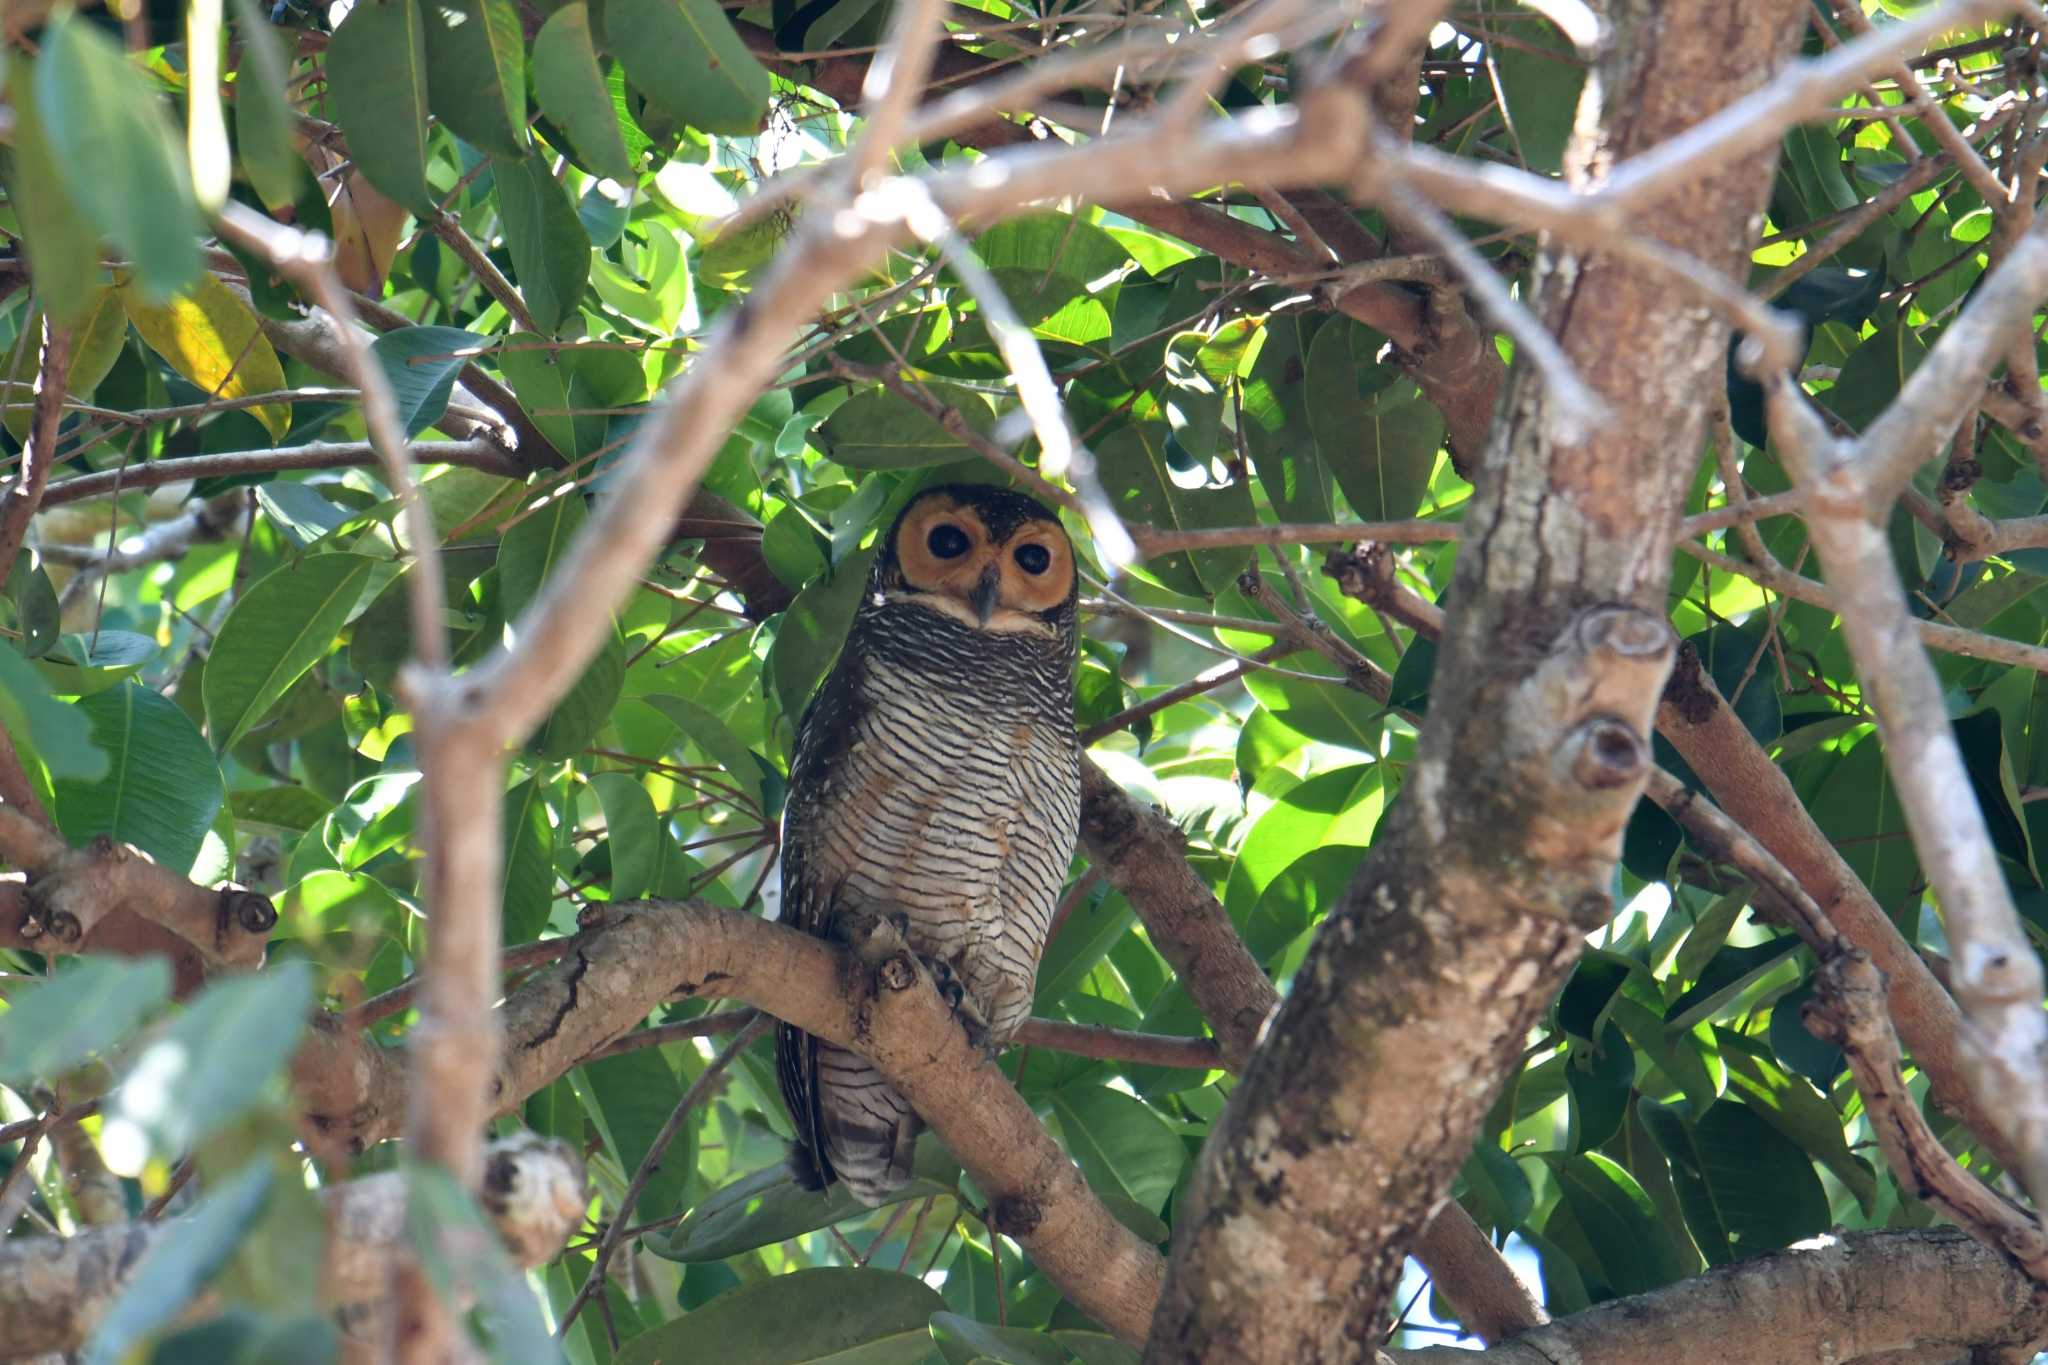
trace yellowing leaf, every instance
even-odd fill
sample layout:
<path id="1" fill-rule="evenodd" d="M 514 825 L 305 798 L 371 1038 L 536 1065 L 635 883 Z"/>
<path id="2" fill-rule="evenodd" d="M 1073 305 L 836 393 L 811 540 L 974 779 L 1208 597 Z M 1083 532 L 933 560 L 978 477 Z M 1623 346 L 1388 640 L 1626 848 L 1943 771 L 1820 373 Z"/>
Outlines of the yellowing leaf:
<path id="1" fill-rule="evenodd" d="M 88 296 L 83 318 L 74 331 L 65 387 L 69 398 L 88 400 L 117 360 L 127 335 L 127 317 L 112 287 L 100 286 Z M 24 441 L 30 424 L 33 390 L 42 336 L 43 312 L 32 308 L 6 361 L 6 377 L 14 382 L 6 391 L 5 428 L 18 441 Z"/>
<path id="2" fill-rule="evenodd" d="M 120 292 L 129 318 L 144 341 L 190 382 L 215 398 L 228 399 L 282 390 L 286 386 L 280 361 L 250 308 L 215 276 L 207 274 L 195 289 L 160 306 L 149 305 L 138 290 L 124 284 Z M 277 439 L 282 439 L 291 424 L 289 404 L 263 404 L 249 411 Z"/>

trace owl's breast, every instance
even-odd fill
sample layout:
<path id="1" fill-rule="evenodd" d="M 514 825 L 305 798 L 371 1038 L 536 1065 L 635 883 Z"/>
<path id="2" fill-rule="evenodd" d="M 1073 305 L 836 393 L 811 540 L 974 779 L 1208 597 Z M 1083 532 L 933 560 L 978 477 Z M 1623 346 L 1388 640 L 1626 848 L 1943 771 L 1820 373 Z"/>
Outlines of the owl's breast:
<path id="1" fill-rule="evenodd" d="M 962 967 L 972 986 L 993 928 L 1005 925 L 1033 939 L 1029 961 L 1009 964 L 1030 973 L 1070 858 L 1078 820 L 1078 754 L 1070 720 L 997 704 L 999 698 L 931 687 L 886 667 L 871 667 L 830 770 L 820 774 L 819 790 L 801 834 L 807 873 L 833 888 L 839 904 L 906 915 L 912 948 Z"/>

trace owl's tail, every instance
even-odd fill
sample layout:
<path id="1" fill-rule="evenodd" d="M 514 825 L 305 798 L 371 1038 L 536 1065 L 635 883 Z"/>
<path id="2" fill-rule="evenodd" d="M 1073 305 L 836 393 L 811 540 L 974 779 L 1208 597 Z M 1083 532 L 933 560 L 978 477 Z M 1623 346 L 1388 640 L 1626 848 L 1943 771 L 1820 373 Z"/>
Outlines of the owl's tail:
<path id="1" fill-rule="evenodd" d="M 836 1179 L 844 1183 L 857 1200 L 871 1207 L 882 1206 L 893 1192 L 912 1179 L 915 1142 L 923 1125 L 907 1101 L 862 1057 L 785 1026 L 778 1034 L 778 1058 L 785 1096 L 800 1134 L 790 1162 L 799 1185 L 819 1189 Z"/>

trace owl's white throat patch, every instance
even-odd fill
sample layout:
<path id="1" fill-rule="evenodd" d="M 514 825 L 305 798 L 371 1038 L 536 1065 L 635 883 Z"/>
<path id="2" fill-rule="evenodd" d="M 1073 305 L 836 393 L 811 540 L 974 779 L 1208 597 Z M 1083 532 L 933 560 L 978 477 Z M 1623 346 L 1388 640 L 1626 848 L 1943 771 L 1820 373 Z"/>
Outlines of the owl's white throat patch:
<path id="1" fill-rule="evenodd" d="M 878 605 L 884 602 L 910 604 L 936 611 L 972 628 L 992 633 L 1031 634 L 1054 640 L 1059 639 L 1055 628 L 1037 616 L 1010 608 L 997 608 L 985 623 L 980 621 L 972 607 L 962 599 L 947 594 L 915 591 L 899 591 L 876 595 Z"/>

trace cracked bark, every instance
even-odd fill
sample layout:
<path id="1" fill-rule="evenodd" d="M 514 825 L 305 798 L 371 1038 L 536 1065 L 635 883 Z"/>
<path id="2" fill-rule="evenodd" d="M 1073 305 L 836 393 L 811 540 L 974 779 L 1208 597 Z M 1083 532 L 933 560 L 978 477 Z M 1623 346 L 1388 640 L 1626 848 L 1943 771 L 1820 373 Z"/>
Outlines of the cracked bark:
<path id="1" fill-rule="evenodd" d="M 1678 515 L 1705 433 L 1696 393 L 1717 380 L 1726 328 L 1635 266 L 1551 249 L 1539 268 L 1538 311 L 1582 377 L 1613 404 L 1617 420 L 1571 444 L 1552 433 L 1540 380 L 1518 367 L 1480 468 L 1430 707 L 1407 783 L 1353 884 L 1322 928 L 1290 995 L 1217 1124 L 1175 1231 L 1174 1255 L 1146 1358 L 1151 1361 L 1286 1361 L 1349 1358 L 1376 1344 L 1405 1249 L 1446 1192 L 1525 1036 L 1578 956 L 1584 925 L 1609 913 L 1607 887 L 1623 826 L 1648 769 L 1648 736 L 1671 653 L 1662 605 Z M 1733 8 L 1695 0 L 1651 6 L 1640 1 L 1613 6 L 1614 45 L 1587 90 L 1615 92 L 1597 133 L 1576 142 L 1569 173 L 1582 182 L 1752 90 L 1791 48 L 1804 12 L 1789 0 Z M 1739 274 L 1761 217 L 1771 166 L 1760 158 L 1680 187 L 1644 217 L 1644 228 L 1715 268 Z"/>

